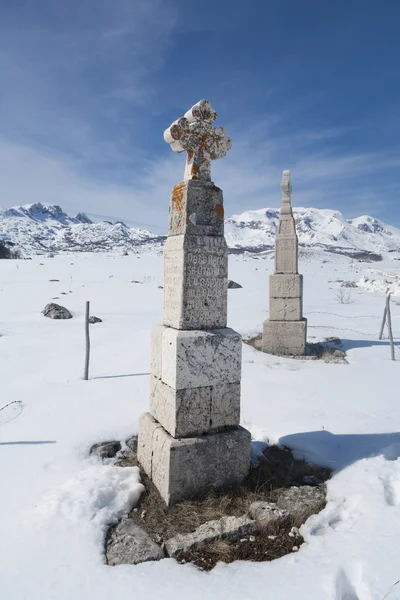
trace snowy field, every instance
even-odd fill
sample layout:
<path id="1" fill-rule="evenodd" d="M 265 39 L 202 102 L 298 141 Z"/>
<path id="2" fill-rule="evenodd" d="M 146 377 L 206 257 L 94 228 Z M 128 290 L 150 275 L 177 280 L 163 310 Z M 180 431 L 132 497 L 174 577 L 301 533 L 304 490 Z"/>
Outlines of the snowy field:
<path id="1" fill-rule="evenodd" d="M 138 499 L 141 488 L 137 468 L 114 468 L 112 460 L 102 462 L 87 455 L 92 444 L 109 439 L 125 440 L 137 431 L 139 415 L 149 407 L 150 327 L 161 322 L 162 294 L 162 257 L 149 254 L 122 256 L 84 254 L 0 262 L 0 407 L 18 400 L 0 412 L 1 535 L 0 552 L 0 600 L 109 600 L 113 598 L 147 598 L 151 600 L 271 599 L 278 600 L 399 600 L 400 594 L 400 467 L 400 350 L 396 349 L 396 362 L 391 361 L 388 340 L 377 341 L 385 301 L 381 287 L 350 289 L 351 303 L 339 304 L 336 280 L 397 279 L 400 265 L 395 259 L 369 265 L 327 253 L 299 261 L 305 280 L 304 310 L 309 324 L 308 341 L 319 341 L 328 336 L 340 336 L 347 353 L 348 365 L 279 358 L 260 353 L 243 345 L 242 424 L 251 430 L 254 439 L 285 443 L 307 459 L 334 468 L 334 475 L 328 483 L 328 505 L 319 515 L 312 516 L 301 529 L 306 542 L 298 552 L 269 563 L 247 563 L 219 564 L 211 573 L 203 573 L 191 565 L 180 565 L 171 559 L 134 566 L 107 567 L 102 546 L 107 526 L 129 510 Z M 244 287 L 229 291 L 229 326 L 246 336 L 258 333 L 267 314 L 268 278 L 274 264 L 270 258 L 230 256 L 230 277 Z M 91 313 L 102 318 L 104 323 L 91 326 L 92 347 L 90 381 L 82 381 L 84 357 L 84 301 L 91 300 Z M 40 311 L 54 298 L 73 312 L 73 320 L 55 321 L 44 318 Z M 400 296 L 392 301 L 394 336 L 400 339 Z"/>

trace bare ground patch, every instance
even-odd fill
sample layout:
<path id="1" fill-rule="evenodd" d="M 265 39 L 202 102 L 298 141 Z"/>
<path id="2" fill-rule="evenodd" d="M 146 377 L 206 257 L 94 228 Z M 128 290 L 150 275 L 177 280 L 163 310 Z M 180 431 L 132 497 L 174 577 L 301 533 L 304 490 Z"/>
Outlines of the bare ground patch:
<path id="1" fill-rule="evenodd" d="M 201 525 L 225 516 L 234 516 L 239 517 L 247 513 L 251 504 L 257 501 L 272 502 L 279 502 L 279 496 L 292 486 L 314 486 L 321 490 L 331 473 L 329 469 L 319 467 L 294 458 L 289 449 L 270 446 L 258 457 L 258 466 L 251 468 L 248 476 L 241 486 L 222 492 L 211 489 L 206 490 L 202 497 L 182 502 L 168 508 L 149 478 L 141 471 L 142 481 L 146 489 L 137 506 L 129 516 L 133 520 L 149 534 L 153 541 L 162 546 L 165 541 L 178 535 L 191 533 Z M 259 528 L 257 532 L 237 540 L 219 540 L 189 551 L 176 558 L 180 563 L 191 562 L 204 570 L 210 570 L 220 561 L 228 563 L 235 560 L 268 561 L 298 550 L 304 541 L 297 529 L 312 514 L 320 511 L 325 505 L 325 491 L 317 503 L 311 506 L 299 504 L 296 511 L 286 518 Z M 133 466 L 137 464 L 135 451 L 121 454 L 117 466 Z"/>

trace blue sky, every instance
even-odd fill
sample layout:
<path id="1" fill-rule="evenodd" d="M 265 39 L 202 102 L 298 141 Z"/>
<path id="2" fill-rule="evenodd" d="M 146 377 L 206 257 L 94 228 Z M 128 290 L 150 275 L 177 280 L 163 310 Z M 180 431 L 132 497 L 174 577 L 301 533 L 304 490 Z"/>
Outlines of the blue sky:
<path id="1" fill-rule="evenodd" d="M 68 0 L 2 0 L 0 4 L 0 205 L 7 206 L 40 201 L 59 204 L 69 213 L 84 211 L 90 214 L 117 218 L 158 231 L 166 229 L 170 188 L 182 179 L 185 157 L 174 153 L 163 139 L 163 130 L 201 98 L 207 98 L 220 115 L 217 124 L 224 126 L 234 143 L 226 158 L 212 163 L 213 181 L 223 189 L 227 215 L 280 204 L 280 178 L 282 169 L 292 169 L 293 205 L 338 209 L 348 218 L 368 213 L 400 227 L 400 2 L 396 0 L 377 1 L 365 0 L 241 0 Z"/>

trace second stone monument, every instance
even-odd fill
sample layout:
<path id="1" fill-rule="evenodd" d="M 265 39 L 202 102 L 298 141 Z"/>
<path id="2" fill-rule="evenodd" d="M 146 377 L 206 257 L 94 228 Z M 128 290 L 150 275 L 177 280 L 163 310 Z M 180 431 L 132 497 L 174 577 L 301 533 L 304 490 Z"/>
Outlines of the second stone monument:
<path id="1" fill-rule="evenodd" d="M 306 345 L 307 320 L 303 318 L 303 276 L 298 273 L 298 243 L 291 203 L 291 188 L 290 171 L 286 170 L 282 175 L 281 187 L 282 193 L 282 204 L 275 246 L 275 267 L 274 274 L 269 277 L 269 319 L 265 321 L 263 326 L 262 347 L 263 351 L 271 354 L 294 355 L 304 355 Z"/>
<path id="2" fill-rule="evenodd" d="M 248 473 L 250 462 L 250 432 L 240 427 L 241 336 L 227 326 L 227 276 L 228 252 L 224 234 L 223 192 L 211 182 L 210 161 L 224 156 L 231 147 L 231 141 L 222 127 L 212 128 L 217 115 L 206 100 L 202 100 L 164 132 L 164 138 L 176 152 L 187 152 L 184 181 L 173 187 L 170 204 L 168 236 L 164 251 L 164 300 L 163 325 L 153 328 L 150 385 L 150 412 L 142 415 L 139 426 L 138 461 L 151 479 L 168 505 L 199 495 L 209 488 L 223 489 L 240 483 Z"/>

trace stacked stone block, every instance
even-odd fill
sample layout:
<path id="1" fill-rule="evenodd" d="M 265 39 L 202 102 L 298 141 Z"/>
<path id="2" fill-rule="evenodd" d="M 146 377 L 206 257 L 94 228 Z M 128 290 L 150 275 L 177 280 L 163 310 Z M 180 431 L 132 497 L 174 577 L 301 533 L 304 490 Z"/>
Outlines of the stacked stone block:
<path id="1" fill-rule="evenodd" d="M 291 194 L 290 171 L 284 171 L 281 184 L 282 194 L 282 205 L 275 246 L 275 273 L 269 277 L 269 319 L 264 322 L 262 347 L 264 352 L 287 355 L 301 355 L 305 353 L 307 325 L 307 321 L 303 317 L 303 280 L 302 275 L 298 274 L 298 244 L 291 204 Z"/>
<path id="2" fill-rule="evenodd" d="M 139 426 L 138 449 L 138 461 L 151 479 L 168 505 L 200 495 L 210 487 L 218 489 L 229 487 L 241 482 L 248 473 L 250 462 L 250 433 L 239 426 L 240 414 L 241 336 L 227 326 L 227 274 L 228 252 L 224 234 L 223 192 L 210 181 L 189 179 L 173 187 L 170 205 L 168 236 L 164 252 L 164 296 L 163 325 L 153 328 L 150 385 L 150 412 L 142 415 Z"/>

